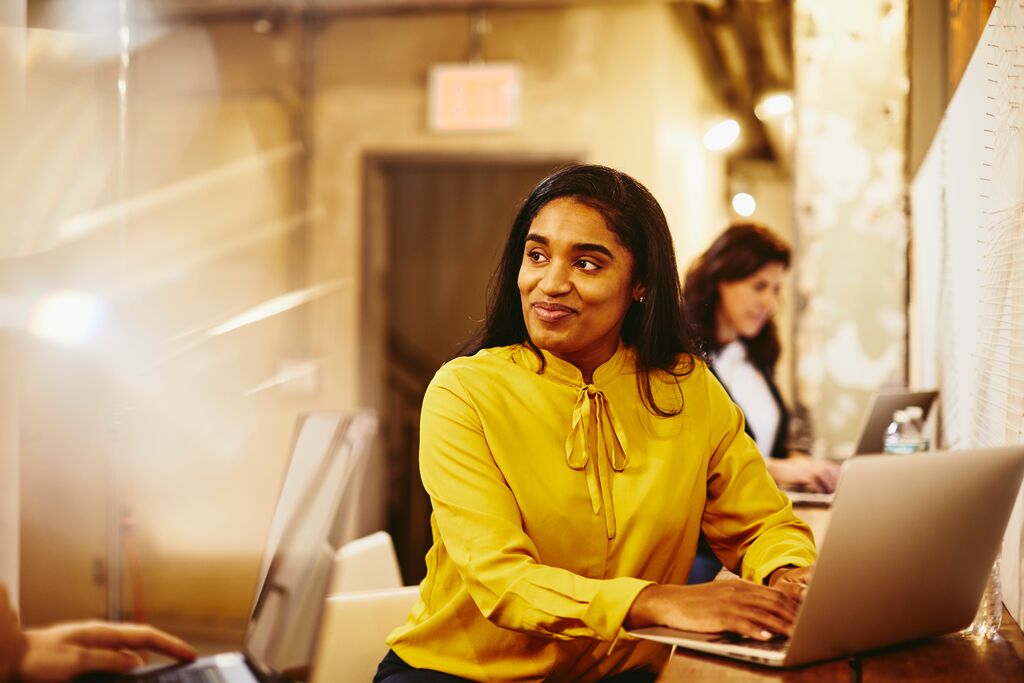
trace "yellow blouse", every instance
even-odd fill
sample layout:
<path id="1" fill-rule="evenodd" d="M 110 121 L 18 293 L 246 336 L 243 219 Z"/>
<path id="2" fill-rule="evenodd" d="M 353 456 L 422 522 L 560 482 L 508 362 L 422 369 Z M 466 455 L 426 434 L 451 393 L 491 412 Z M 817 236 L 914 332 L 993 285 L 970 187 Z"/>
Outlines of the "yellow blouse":
<path id="1" fill-rule="evenodd" d="M 626 637 L 621 626 L 637 594 L 651 582 L 685 584 L 701 530 L 725 566 L 758 583 L 782 565 L 809 566 L 816 556 L 810 529 L 793 515 L 788 498 L 777 489 L 744 426 L 741 412 L 701 361 L 680 380 L 664 375 L 652 382 L 659 407 L 684 407 L 681 414 L 667 419 L 653 415 L 640 401 L 633 350 L 623 346 L 584 383 L 579 369 L 545 352 L 545 371 L 532 351 L 517 345 L 490 349 L 449 362 L 437 372 L 423 399 L 419 464 L 424 485 L 431 498 L 433 546 L 426 556 L 427 574 L 406 624 L 391 633 L 387 642 L 406 663 L 480 681 L 540 680 L 593 681 L 630 668 L 661 666 L 669 653 L 665 646 Z"/>

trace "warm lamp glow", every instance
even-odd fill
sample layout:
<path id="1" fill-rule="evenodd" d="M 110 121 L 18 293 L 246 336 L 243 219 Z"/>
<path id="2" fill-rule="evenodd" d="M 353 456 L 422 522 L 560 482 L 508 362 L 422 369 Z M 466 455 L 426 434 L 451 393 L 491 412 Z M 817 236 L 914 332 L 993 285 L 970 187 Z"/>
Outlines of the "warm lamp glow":
<path id="1" fill-rule="evenodd" d="M 703 140 L 704 145 L 708 150 L 717 151 L 725 150 L 730 147 L 738 140 L 740 133 L 740 126 L 738 122 L 733 119 L 725 119 L 711 127 L 705 134 Z"/>
<path id="2" fill-rule="evenodd" d="M 33 333 L 47 340 L 60 344 L 70 346 L 83 344 L 95 337 L 103 318 L 104 304 L 97 296 L 88 293 L 67 291 L 51 294 L 36 305 L 31 318 L 31 329 Z"/>
<path id="3" fill-rule="evenodd" d="M 749 217 L 756 211 L 756 199 L 751 195 L 745 192 L 741 192 L 734 195 L 732 199 L 732 208 L 737 214 L 743 217 Z"/>

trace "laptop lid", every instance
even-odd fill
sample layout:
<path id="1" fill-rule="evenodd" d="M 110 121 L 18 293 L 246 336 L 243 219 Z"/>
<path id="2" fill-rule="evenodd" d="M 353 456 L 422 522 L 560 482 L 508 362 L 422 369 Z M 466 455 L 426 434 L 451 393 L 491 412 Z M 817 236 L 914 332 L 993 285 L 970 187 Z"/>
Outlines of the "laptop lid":
<path id="1" fill-rule="evenodd" d="M 786 665 L 795 665 L 955 631 L 968 626 L 974 617 L 1024 477 L 1024 446 L 1004 447 L 850 459 L 846 464 L 811 586 L 804 600 L 786 657 Z"/>
<path id="2" fill-rule="evenodd" d="M 886 430 L 893 418 L 895 412 L 915 405 L 922 409 L 924 419 L 928 416 L 931 407 L 938 394 L 938 390 L 920 390 L 892 389 L 878 391 L 873 394 L 863 417 L 854 454 L 882 453 L 884 449 L 884 442 Z"/>
<path id="3" fill-rule="evenodd" d="M 376 419 L 371 411 L 362 411 L 351 415 L 333 412 L 313 413 L 302 417 L 295 439 L 292 461 L 285 479 L 273 519 L 256 596 L 242 651 L 250 663 L 268 676 L 299 675 L 310 666 L 336 548 L 346 541 L 353 506 L 346 503 L 362 485 L 360 478 L 376 432 Z"/>
<path id="4" fill-rule="evenodd" d="M 266 573 L 273 558 L 285 526 L 294 516 L 299 503 L 330 452 L 341 432 L 346 419 L 343 413 L 336 411 L 320 411 L 302 414 L 297 418 L 294 430 L 290 455 L 286 462 L 287 466 L 272 518 L 267 541 L 264 550 L 257 586 L 262 587 L 266 577 Z"/>

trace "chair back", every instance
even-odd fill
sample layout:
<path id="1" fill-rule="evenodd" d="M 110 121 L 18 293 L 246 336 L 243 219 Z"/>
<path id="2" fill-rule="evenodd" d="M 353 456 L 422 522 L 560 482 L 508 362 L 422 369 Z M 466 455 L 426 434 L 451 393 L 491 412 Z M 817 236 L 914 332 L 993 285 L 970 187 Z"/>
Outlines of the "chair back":
<path id="1" fill-rule="evenodd" d="M 333 573 L 328 594 L 352 593 L 359 591 L 398 588 L 403 586 L 396 553 L 390 535 L 383 531 L 379 531 L 344 544 L 335 554 Z"/>
<path id="2" fill-rule="evenodd" d="M 405 621 L 419 594 L 419 586 L 403 587 L 396 554 L 390 536 L 381 531 L 345 544 L 336 553 L 330 593 L 326 600 L 310 683 L 331 683 L 342 680 L 371 681 L 388 648 L 385 637 Z"/>

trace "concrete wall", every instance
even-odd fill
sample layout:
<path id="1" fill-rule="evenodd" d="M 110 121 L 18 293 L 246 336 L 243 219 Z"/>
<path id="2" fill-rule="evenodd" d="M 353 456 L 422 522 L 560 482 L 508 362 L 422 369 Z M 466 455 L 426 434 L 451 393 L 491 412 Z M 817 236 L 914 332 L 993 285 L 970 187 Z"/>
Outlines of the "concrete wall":
<path id="1" fill-rule="evenodd" d="M 871 392 L 882 386 L 903 385 L 906 380 L 906 267 L 907 241 L 905 159 L 908 79 L 906 62 L 907 4 L 905 0 L 850 3 L 833 0 L 818 2 L 799 0 L 794 4 L 794 34 L 797 126 L 795 168 L 796 231 L 800 249 L 798 258 L 797 399 L 811 408 L 817 450 L 837 456 L 851 453 L 858 424 Z"/>

